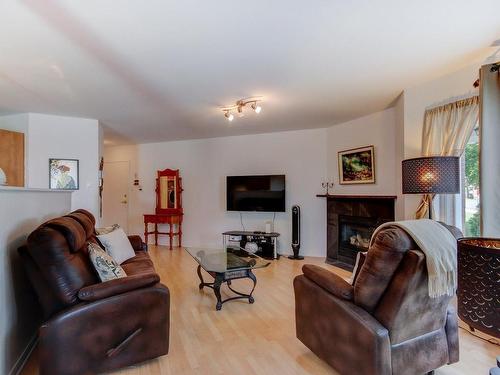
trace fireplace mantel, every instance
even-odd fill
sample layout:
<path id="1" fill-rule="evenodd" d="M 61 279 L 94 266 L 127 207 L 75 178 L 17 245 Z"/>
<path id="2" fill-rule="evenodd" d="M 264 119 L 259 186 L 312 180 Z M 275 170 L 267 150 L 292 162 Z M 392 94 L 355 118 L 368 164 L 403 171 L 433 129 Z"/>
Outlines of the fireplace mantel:
<path id="1" fill-rule="evenodd" d="M 318 194 L 317 197 L 326 198 L 327 256 L 326 262 L 343 268 L 351 271 L 354 265 L 357 252 L 366 250 L 366 245 L 361 248 L 355 246 L 365 243 L 371 236 L 376 227 L 384 222 L 393 221 L 395 217 L 395 206 L 396 196 L 382 195 L 346 195 Z M 348 242 L 351 237 L 352 243 Z M 355 243 L 358 238 L 359 242 Z"/>
<path id="2" fill-rule="evenodd" d="M 316 197 L 336 199 L 361 199 L 359 200 L 368 199 L 379 199 L 396 200 L 398 196 L 380 195 L 343 195 L 321 194 L 317 194 Z"/>

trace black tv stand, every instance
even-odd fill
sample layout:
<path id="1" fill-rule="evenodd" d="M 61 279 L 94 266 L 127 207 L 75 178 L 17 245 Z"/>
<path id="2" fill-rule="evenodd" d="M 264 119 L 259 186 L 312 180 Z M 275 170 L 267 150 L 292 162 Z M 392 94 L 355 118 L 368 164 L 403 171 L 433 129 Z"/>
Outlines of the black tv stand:
<path id="1" fill-rule="evenodd" d="M 229 231 L 222 233 L 223 239 L 223 245 L 225 249 L 227 243 L 230 242 L 230 237 L 239 237 L 239 247 L 245 248 L 246 242 L 255 242 L 259 245 L 259 250 L 256 254 L 264 258 L 271 259 L 279 259 L 279 255 L 277 252 L 277 239 L 281 234 L 274 232 L 268 233 L 260 231 Z"/>

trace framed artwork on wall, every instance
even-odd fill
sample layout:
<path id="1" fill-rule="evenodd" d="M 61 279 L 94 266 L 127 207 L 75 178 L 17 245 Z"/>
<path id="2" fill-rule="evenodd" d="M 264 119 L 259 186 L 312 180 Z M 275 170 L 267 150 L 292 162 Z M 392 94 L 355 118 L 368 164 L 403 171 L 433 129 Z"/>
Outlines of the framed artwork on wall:
<path id="1" fill-rule="evenodd" d="M 346 150 L 338 152 L 339 178 L 339 184 L 371 184 L 375 183 L 375 168 L 374 145 Z"/>
<path id="2" fill-rule="evenodd" d="M 73 159 L 54 159 L 50 158 L 49 161 L 49 188 L 57 190 L 79 190 L 79 160 Z"/>

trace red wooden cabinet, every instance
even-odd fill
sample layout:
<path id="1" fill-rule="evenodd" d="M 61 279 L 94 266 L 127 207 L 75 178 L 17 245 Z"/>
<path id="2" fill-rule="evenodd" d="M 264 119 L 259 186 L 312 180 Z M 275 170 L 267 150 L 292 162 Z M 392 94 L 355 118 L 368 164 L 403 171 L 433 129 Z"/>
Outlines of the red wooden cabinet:
<path id="1" fill-rule="evenodd" d="M 180 176 L 179 170 L 166 169 L 161 171 L 157 171 L 156 188 L 156 208 L 154 214 L 144 214 L 144 218 L 145 230 L 144 235 L 146 244 L 148 241 L 148 235 L 153 234 L 155 237 L 155 245 L 158 245 L 158 235 L 168 235 L 170 248 L 172 250 L 174 236 L 178 236 L 178 247 L 182 246 L 182 222 L 183 218 L 182 197 L 182 180 Z M 168 225 L 169 229 L 168 232 L 160 232 L 158 228 L 160 224 Z M 149 232 L 149 224 L 154 224 L 154 230 Z"/>

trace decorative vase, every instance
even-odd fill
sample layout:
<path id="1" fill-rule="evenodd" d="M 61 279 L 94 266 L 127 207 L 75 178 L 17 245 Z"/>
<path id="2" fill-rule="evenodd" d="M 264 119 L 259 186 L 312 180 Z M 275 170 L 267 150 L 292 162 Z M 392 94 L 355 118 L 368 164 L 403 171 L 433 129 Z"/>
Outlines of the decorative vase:
<path id="1" fill-rule="evenodd" d="M 0 186 L 7 185 L 7 178 L 3 170 L 0 167 Z"/>

